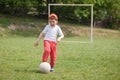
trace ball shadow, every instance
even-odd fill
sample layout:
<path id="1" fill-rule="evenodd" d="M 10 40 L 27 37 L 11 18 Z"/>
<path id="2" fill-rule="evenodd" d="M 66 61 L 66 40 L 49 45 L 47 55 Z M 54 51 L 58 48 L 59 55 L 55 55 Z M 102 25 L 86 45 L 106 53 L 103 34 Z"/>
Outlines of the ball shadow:
<path id="1" fill-rule="evenodd" d="M 38 70 L 29 70 L 25 69 L 25 70 L 16 69 L 13 71 L 17 72 L 21 72 L 30 73 L 38 73 L 41 74 L 39 73 L 44 74 L 42 73 Z"/>

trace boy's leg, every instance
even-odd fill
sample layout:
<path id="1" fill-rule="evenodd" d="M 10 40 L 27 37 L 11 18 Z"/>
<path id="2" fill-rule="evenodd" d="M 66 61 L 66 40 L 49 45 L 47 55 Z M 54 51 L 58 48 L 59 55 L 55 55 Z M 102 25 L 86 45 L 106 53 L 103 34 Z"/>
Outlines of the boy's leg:
<path id="1" fill-rule="evenodd" d="M 49 56 L 50 52 L 50 42 L 46 40 L 44 40 L 44 51 L 42 59 L 42 62 L 46 62 Z"/>
<path id="2" fill-rule="evenodd" d="M 56 60 L 56 43 L 55 42 L 51 42 L 51 46 L 50 59 L 50 63 L 51 67 L 54 67 Z"/>

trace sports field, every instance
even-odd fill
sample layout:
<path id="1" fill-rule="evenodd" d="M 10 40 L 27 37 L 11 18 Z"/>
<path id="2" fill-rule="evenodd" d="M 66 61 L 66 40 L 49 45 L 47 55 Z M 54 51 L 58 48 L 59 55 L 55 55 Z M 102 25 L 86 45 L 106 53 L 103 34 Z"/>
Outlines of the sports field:
<path id="1" fill-rule="evenodd" d="M 56 64 L 55 71 L 54 73 L 45 74 L 39 73 L 39 64 L 40 64 L 43 51 L 43 40 L 41 40 L 39 47 L 35 47 L 33 46 L 36 40 L 36 38 L 34 37 L 23 37 L 17 36 L 15 37 L 0 37 L 0 80 L 120 80 L 120 38 L 118 37 L 114 38 L 112 37 L 96 37 L 95 36 L 94 41 L 92 44 L 88 43 L 89 44 L 73 43 L 64 43 L 62 42 L 57 44 L 57 48 L 58 50 L 57 55 L 57 60 Z M 72 37 L 68 38 L 63 39 L 65 40 L 69 40 L 74 38 L 75 37 Z"/>

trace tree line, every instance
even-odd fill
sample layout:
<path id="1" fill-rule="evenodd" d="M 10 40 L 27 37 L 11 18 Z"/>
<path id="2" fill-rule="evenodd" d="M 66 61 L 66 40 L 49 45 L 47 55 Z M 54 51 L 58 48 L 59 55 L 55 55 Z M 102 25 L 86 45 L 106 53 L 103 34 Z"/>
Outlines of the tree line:
<path id="1" fill-rule="evenodd" d="M 47 16 L 48 10 L 48 4 L 50 3 L 67 4 L 93 4 L 94 6 L 94 26 L 98 25 L 102 26 L 106 28 L 116 29 L 120 29 L 120 1 L 118 0 L 0 0 L 0 13 L 8 14 L 13 15 L 20 16 L 24 16 L 31 12 L 34 15 L 41 16 L 39 17 Z M 85 23 L 90 22 L 90 8 L 82 7 L 57 7 L 53 6 L 52 8 L 51 6 L 51 12 L 54 12 L 59 15 L 59 16 L 62 20 L 62 16 L 68 20 L 78 22 Z"/>

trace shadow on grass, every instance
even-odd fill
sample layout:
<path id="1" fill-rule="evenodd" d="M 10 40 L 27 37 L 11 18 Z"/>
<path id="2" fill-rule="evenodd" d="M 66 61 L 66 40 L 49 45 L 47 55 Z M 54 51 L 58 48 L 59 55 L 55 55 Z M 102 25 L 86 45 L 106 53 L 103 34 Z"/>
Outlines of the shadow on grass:
<path id="1" fill-rule="evenodd" d="M 31 73 L 44 74 L 46 73 L 42 73 L 38 70 L 29 70 L 25 69 L 23 70 L 17 69 L 13 70 L 16 72 L 20 72 Z"/>

